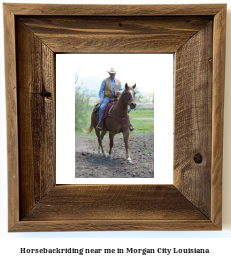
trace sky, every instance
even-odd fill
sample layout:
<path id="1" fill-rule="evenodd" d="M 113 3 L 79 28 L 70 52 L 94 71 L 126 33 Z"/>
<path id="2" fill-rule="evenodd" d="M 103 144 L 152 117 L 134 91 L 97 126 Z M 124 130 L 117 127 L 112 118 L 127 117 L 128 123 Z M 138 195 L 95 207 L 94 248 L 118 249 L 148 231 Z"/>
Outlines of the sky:
<path id="1" fill-rule="evenodd" d="M 111 67 L 115 68 L 117 72 L 116 76 L 123 84 L 128 83 L 128 85 L 134 85 L 135 83 L 141 92 L 153 92 L 155 88 L 165 88 L 165 83 L 164 79 L 168 78 L 173 79 L 173 54 L 58 54 L 59 59 L 57 61 L 63 64 L 63 73 L 65 73 L 65 70 L 73 70 L 80 76 L 96 76 L 103 79 L 109 76 L 107 72 Z M 66 66 L 68 62 L 70 66 Z"/>

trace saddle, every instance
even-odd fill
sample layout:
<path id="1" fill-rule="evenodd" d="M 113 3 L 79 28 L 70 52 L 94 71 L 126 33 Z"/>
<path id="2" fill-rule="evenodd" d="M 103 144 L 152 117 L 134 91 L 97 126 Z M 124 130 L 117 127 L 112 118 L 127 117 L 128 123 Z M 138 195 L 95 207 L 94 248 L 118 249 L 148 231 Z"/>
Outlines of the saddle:
<path id="1" fill-rule="evenodd" d="M 101 104 L 99 103 L 97 103 L 94 108 L 93 111 L 94 113 L 98 113 L 97 112 Z"/>
<path id="2" fill-rule="evenodd" d="M 114 106 L 116 103 L 118 99 L 119 98 L 114 98 L 109 100 L 109 104 L 107 106 L 104 111 L 103 119 L 107 117 L 107 116 L 111 114 L 111 111 Z M 101 104 L 99 103 L 97 103 L 94 108 L 93 111 L 94 113 L 98 113 L 98 111 L 100 107 Z"/>

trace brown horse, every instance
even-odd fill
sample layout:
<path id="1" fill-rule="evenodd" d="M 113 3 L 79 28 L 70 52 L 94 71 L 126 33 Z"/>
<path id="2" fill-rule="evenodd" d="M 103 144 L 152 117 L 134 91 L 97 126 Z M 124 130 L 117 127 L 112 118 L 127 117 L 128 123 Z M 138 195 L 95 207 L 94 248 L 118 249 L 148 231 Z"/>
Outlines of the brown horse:
<path id="1" fill-rule="evenodd" d="M 122 132 L 123 134 L 126 151 L 126 156 L 128 163 L 132 163 L 129 152 L 129 144 L 128 142 L 130 130 L 129 131 L 130 124 L 130 120 L 128 112 L 128 105 L 132 109 L 136 108 L 135 94 L 134 90 L 136 86 L 136 84 L 133 86 L 128 86 L 126 82 L 125 88 L 118 100 L 112 109 L 111 114 L 105 120 L 103 130 L 100 136 L 100 131 L 96 127 L 98 123 L 98 114 L 93 112 L 91 116 L 91 124 L 87 132 L 88 135 L 95 127 L 95 131 L 98 138 L 99 148 L 99 153 L 101 153 L 101 149 L 104 156 L 106 156 L 103 149 L 102 142 L 103 138 L 107 131 L 109 131 L 110 147 L 109 153 L 109 157 L 112 158 L 111 154 L 113 145 L 114 145 L 113 140 L 114 136 L 118 133 Z"/>

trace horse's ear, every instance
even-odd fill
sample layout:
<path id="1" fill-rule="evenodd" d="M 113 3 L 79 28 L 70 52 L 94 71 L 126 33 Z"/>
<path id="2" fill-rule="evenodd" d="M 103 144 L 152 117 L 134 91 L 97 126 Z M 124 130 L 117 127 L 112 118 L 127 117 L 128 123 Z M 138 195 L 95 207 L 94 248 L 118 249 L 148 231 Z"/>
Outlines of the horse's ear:
<path id="1" fill-rule="evenodd" d="M 136 86 L 136 83 L 133 87 L 134 90 Z"/>
<path id="2" fill-rule="evenodd" d="M 127 82 L 125 85 L 125 88 L 128 88 Z"/>

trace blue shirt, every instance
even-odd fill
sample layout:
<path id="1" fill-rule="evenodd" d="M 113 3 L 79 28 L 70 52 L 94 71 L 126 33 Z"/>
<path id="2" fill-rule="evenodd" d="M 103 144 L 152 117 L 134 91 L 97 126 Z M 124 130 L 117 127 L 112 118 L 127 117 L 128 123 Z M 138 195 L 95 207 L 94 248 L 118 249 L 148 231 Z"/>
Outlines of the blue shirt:
<path id="1" fill-rule="evenodd" d="M 103 80 L 103 81 L 100 88 L 99 95 L 100 99 L 103 99 L 104 95 L 103 93 L 105 89 L 105 80 Z M 109 78 L 111 83 L 113 96 L 115 96 L 114 85 L 115 87 L 115 80 L 116 82 L 115 78 L 113 81 L 111 78 Z M 120 81 L 120 89 L 118 90 L 123 91 L 122 86 Z"/>

